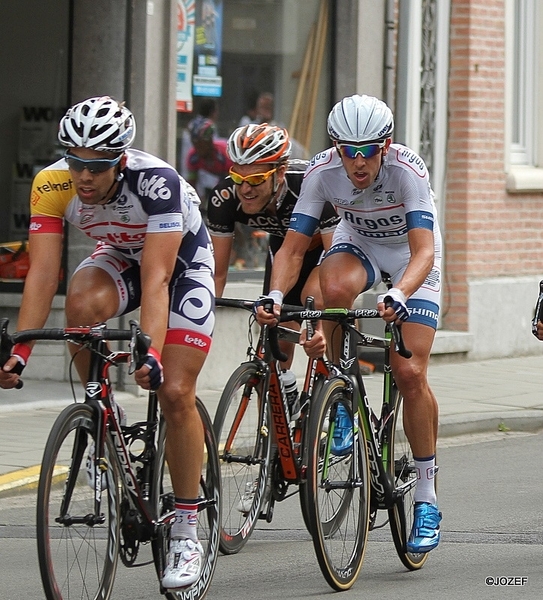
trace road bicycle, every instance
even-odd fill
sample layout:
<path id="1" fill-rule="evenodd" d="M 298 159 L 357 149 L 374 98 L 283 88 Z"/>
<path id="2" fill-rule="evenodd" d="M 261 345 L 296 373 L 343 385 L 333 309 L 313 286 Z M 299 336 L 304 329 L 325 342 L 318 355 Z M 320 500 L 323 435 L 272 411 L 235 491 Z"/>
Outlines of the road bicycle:
<path id="1" fill-rule="evenodd" d="M 220 551 L 225 554 L 234 554 L 240 551 L 251 535 L 259 519 L 272 520 L 275 503 L 282 501 L 299 491 L 302 514 L 307 525 L 307 504 L 305 491 L 306 467 L 307 426 L 310 409 L 310 399 L 328 376 L 328 365 L 322 358 L 308 360 L 304 384 L 300 396 L 300 417 L 291 424 L 285 390 L 281 380 L 279 361 L 287 359 L 279 348 L 278 340 L 284 340 L 296 344 L 299 340 L 299 332 L 287 328 L 262 326 L 257 340 L 253 339 L 254 316 L 249 319 L 249 345 L 247 351 L 248 360 L 242 363 L 230 376 L 223 391 L 215 414 L 214 429 L 219 448 L 221 475 L 221 510 Z M 226 306 L 253 311 L 255 302 L 251 300 L 217 298 L 217 307 Z M 308 321 L 308 336 L 312 335 L 312 323 Z M 293 492 L 288 492 L 291 485 L 297 486 Z M 274 308 L 271 300 L 268 310 Z M 310 298 L 308 306 L 312 306 Z"/>
<path id="2" fill-rule="evenodd" d="M 171 525 L 174 519 L 174 499 L 165 452 L 166 427 L 155 392 L 149 392 L 146 420 L 129 426 L 121 425 L 115 415 L 116 411 L 109 374 L 110 367 L 128 364 L 130 374 L 142 363 L 151 341 L 132 320 L 129 330 L 108 329 L 104 323 L 88 327 L 25 330 L 9 335 L 7 331 L 8 319 L 0 322 L 0 365 L 10 357 L 12 344 L 38 340 L 63 340 L 90 351 L 91 360 L 84 401 L 68 405 L 56 419 L 45 446 L 37 491 L 37 544 L 41 578 L 46 597 L 50 600 L 90 599 L 107 600 L 112 594 L 118 558 L 128 567 L 141 566 L 136 561 L 141 545 L 150 543 L 156 571 L 160 582 L 166 564 Z M 204 548 L 204 564 L 200 579 L 191 586 L 175 591 L 160 589 L 168 600 L 202 599 L 208 590 L 216 566 L 220 519 L 220 476 L 216 442 L 210 417 L 202 402 L 197 398 L 197 406 L 205 432 L 205 455 L 200 483 L 200 497 L 198 517 L 198 534 Z M 129 341 L 130 351 L 110 351 L 108 341 Z"/>
<path id="3" fill-rule="evenodd" d="M 429 554 L 408 552 L 406 545 L 414 519 L 414 494 L 417 478 L 413 457 L 402 424 L 402 397 L 395 383 L 390 366 L 391 343 L 401 355 L 408 358 L 412 355 L 404 346 L 400 328 L 392 324 L 386 326 L 385 337 L 366 334 L 355 327 L 359 319 L 380 318 L 377 309 L 331 309 L 320 310 L 287 310 L 282 312 L 281 320 L 305 319 L 334 321 L 338 324 L 341 337 L 339 365 L 331 365 L 330 375 L 313 397 L 306 436 L 309 441 L 307 453 L 306 507 L 315 551 L 323 574 L 332 588 L 342 591 L 352 586 L 361 569 L 367 544 L 368 531 L 375 527 L 377 510 L 386 510 L 396 551 L 402 563 L 410 570 L 421 569 Z M 357 358 L 358 345 L 383 349 L 384 355 L 383 396 L 379 415 L 372 409 Z"/>

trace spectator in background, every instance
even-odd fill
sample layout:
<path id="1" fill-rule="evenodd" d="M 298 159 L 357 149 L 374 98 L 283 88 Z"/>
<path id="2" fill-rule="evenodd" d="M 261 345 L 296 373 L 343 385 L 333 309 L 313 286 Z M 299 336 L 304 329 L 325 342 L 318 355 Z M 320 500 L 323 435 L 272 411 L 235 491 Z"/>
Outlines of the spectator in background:
<path id="1" fill-rule="evenodd" d="M 239 125 L 240 127 L 250 124 L 258 124 L 267 123 L 271 125 L 279 125 L 273 121 L 274 113 L 274 97 L 272 93 L 268 92 L 261 92 L 251 104 L 246 113 L 240 120 Z M 282 128 L 284 126 L 279 124 Z"/>
<path id="2" fill-rule="evenodd" d="M 274 95 L 270 92 L 261 92 L 257 97 L 254 108 L 247 111 L 247 114 L 242 117 L 239 123 L 239 127 L 251 124 L 261 124 L 266 123 L 270 125 L 285 128 L 285 125 L 279 122 L 274 119 Z M 290 138 L 292 150 L 291 158 L 306 160 L 309 158 L 309 152 L 302 144 L 292 137 Z"/>
<path id="3" fill-rule="evenodd" d="M 226 140 L 216 137 L 216 128 L 214 122 L 209 118 L 198 115 L 188 126 L 192 147 L 187 156 L 187 180 L 196 190 L 202 202 L 201 209 L 203 215 L 207 215 L 207 203 L 213 189 L 221 179 L 227 176 L 232 163 L 226 151 Z"/>
<path id="4" fill-rule="evenodd" d="M 181 153 L 179 161 L 179 171 L 184 179 L 188 178 L 187 158 L 189 153 L 193 146 L 189 130 L 193 127 L 193 122 L 202 118 L 209 119 L 214 123 L 216 123 L 218 115 L 218 105 L 215 98 L 203 97 L 197 106 L 197 112 L 194 113 L 195 115 L 188 123 L 182 132 L 181 147 Z"/>

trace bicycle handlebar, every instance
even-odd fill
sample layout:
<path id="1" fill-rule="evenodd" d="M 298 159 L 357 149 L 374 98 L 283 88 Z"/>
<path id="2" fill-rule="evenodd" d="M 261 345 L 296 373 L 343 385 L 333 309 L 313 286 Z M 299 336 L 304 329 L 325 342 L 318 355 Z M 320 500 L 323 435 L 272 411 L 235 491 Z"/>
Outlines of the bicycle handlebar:
<path id="1" fill-rule="evenodd" d="M 140 330 L 139 323 L 130 319 L 130 330 L 108 329 L 104 323 L 92 326 L 65 328 L 52 328 L 30 329 L 8 334 L 7 329 L 10 320 L 4 317 L 0 322 L 0 369 L 10 357 L 13 346 L 18 343 L 43 340 L 70 341 L 77 343 L 108 341 L 130 341 L 131 361 L 139 368 L 144 365 L 146 355 L 151 344 L 151 338 Z M 17 384 L 18 389 L 23 386 L 21 381 L 21 385 Z"/>
<path id="2" fill-rule="evenodd" d="M 286 321 L 295 319 L 308 320 L 324 320 L 340 322 L 347 322 L 362 318 L 382 318 L 377 309 L 358 309 L 330 308 L 322 310 L 310 310 L 297 308 L 282 311 L 280 321 Z M 404 358 L 411 358 L 412 352 L 406 348 L 403 339 L 401 332 L 401 326 L 394 323 L 388 323 L 390 328 L 396 351 Z"/>
<path id="3" fill-rule="evenodd" d="M 268 312 L 273 312 L 273 301 L 269 298 L 269 303 L 265 303 L 267 299 L 263 298 L 257 301 L 252 301 L 240 299 L 224 298 L 216 298 L 216 306 L 239 308 L 254 312 L 257 302 Z M 279 346 L 279 335 L 277 326 L 273 327 L 268 327 L 268 336 L 271 352 L 275 359 L 281 362 L 285 362 L 289 357 L 283 352 L 282 352 Z M 296 306 L 286 305 L 288 307 L 294 309 L 301 308 Z"/>
<path id="4" fill-rule="evenodd" d="M 279 319 L 280 322 L 292 321 L 297 319 L 306 321 L 310 324 L 320 320 L 328 320 L 337 322 L 354 320 L 362 318 L 382 318 L 377 309 L 358 309 L 330 308 L 322 310 L 315 310 L 305 307 L 283 304 L 281 308 L 281 313 Z M 404 358 L 411 358 L 412 352 L 405 347 L 401 330 L 401 326 L 394 323 L 388 323 L 390 328 L 396 351 Z M 249 300 L 225 298 L 217 298 L 216 301 L 217 306 L 222 306 L 240 308 L 250 311 L 254 310 L 255 301 Z M 273 335 L 272 331 L 276 328 L 270 328 L 270 343 Z M 274 354 L 275 358 L 284 362 L 285 358 L 280 358 Z"/>

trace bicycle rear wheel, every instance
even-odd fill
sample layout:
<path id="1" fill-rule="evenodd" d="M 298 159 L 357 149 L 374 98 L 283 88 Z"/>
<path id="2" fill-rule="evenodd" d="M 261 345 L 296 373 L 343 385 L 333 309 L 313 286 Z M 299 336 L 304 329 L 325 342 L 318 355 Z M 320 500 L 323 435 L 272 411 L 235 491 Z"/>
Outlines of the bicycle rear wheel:
<path id="1" fill-rule="evenodd" d="M 309 429 L 307 492 L 308 496 L 307 509 L 314 547 L 321 570 L 326 580 L 333 589 L 340 591 L 349 589 L 356 580 L 362 565 L 366 547 L 369 523 L 370 499 L 370 484 L 367 451 L 362 430 L 356 437 L 357 441 L 339 455 L 334 454 L 331 449 L 331 442 L 334 432 L 337 406 L 341 404 L 352 418 L 352 398 L 343 379 L 335 378 L 325 383 L 320 394 L 312 400 Z"/>
<path id="2" fill-rule="evenodd" d="M 165 596 L 168 600 L 201 599 L 205 596 L 211 583 L 217 561 L 220 521 L 220 473 L 217 447 L 211 420 L 207 411 L 198 397 L 196 403 L 204 427 L 204 458 L 200 483 L 200 509 L 198 513 L 198 538 L 204 549 L 204 558 L 200 578 L 193 584 L 178 591 L 166 591 Z M 162 521 L 157 530 L 157 536 L 151 541 L 153 556 L 158 577 L 161 581 L 166 562 L 169 548 L 171 524 L 173 523 L 175 499 L 167 462 L 165 458 L 166 423 L 161 416 L 157 442 L 155 466 L 151 494 L 155 507 L 157 519 Z"/>
<path id="3" fill-rule="evenodd" d="M 391 428 L 389 451 L 394 460 L 388 462 L 390 471 L 394 481 L 396 489 L 402 490 L 393 508 L 389 510 L 389 520 L 394 544 L 398 555 L 402 563 L 410 570 L 416 570 L 422 568 L 428 557 L 428 553 L 412 553 L 407 551 L 406 544 L 412 528 L 414 517 L 414 498 L 417 476 L 411 449 L 403 428 L 402 412 L 403 406 L 402 397 L 398 389 L 394 387 L 393 394 L 393 400 L 395 408 Z"/>
<path id="4" fill-rule="evenodd" d="M 261 414 L 264 377 L 255 363 L 247 362 L 241 364 L 233 373 L 227 383 L 221 396 L 214 420 L 214 430 L 218 445 L 221 473 L 221 503 L 222 511 L 220 537 L 220 551 L 225 554 L 234 554 L 240 551 L 249 538 L 258 520 L 265 494 L 270 465 L 271 445 L 271 423 L 268 404 L 263 420 Z"/>
<path id="5" fill-rule="evenodd" d="M 108 467 L 102 474 L 101 508 L 99 516 L 95 514 L 95 483 L 87 473 L 86 462 L 90 444 L 95 441 L 95 423 L 93 409 L 86 404 L 74 404 L 65 408 L 54 423 L 45 447 L 39 481 L 37 499 L 37 540 L 40 571 L 46 597 L 50 600 L 88 599 L 107 600 L 112 592 L 117 564 L 119 547 L 119 493 L 118 474 L 115 461 L 107 460 L 115 453 L 111 436 L 106 434 L 105 461 Z"/>

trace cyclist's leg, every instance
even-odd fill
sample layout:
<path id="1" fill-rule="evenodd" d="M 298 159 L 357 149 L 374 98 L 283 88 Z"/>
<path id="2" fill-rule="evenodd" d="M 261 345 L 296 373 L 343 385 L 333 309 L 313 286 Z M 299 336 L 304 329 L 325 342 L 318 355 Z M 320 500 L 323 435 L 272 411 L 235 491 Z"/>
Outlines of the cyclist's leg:
<path id="1" fill-rule="evenodd" d="M 428 326 L 407 321 L 402 325 L 402 334 L 406 346 L 412 353 L 412 357 L 408 359 L 403 358 L 394 352 L 391 357 L 392 366 L 395 379 L 404 399 L 404 427 L 415 457 L 426 457 L 434 454 L 437 440 L 438 418 L 438 408 L 436 399 L 430 387 L 427 377 L 427 372 L 430 353 L 436 330 Z"/>
<path id="2" fill-rule="evenodd" d="M 167 566 L 162 581 L 164 587 L 170 589 L 188 586 L 198 579 L 203 565 L 204 551 L 198 539 L 197 522 L 198 498 L 204 451 L 204 434 L 202 422 L 196 407 L 196 383 L 210 347 L 214 321 L 214 302 L 211 254 L 207 265 L 202 259 L 203 252 L 200 247 L 200 264 L 185 269 L 180 261 L 179 271 L 174 274 L 170 290 L 171 304 L 167 334 L 162 354 L 164 380 L 158 394 L 167 427 L 166 440 L 166 455 L 175 496 L 176 518 L 171 531 L 172 539 Z"/>
<path id="3" fill-rule="evenodd" d="M 334 233 L 331 247 L 326 253 L 319 269 L 320 273 L 320 284 L 322 292 L 324 306 L 328 308 L 351 308 L 359 294 L 369 289 L 380 282 L 381 276 L 379 267 L 367 244 L 352 235 L 352 231 L 343 222 L 338 225 Z M 333 336 L 336 324 L 324 321 L 322 326 L 328 344 L 328 355 L 331 361 L 337 363 L 339 356 L 340 335 Z"/>
<path id="4" fill-rule="evenodd" d="M 436 547 L 440 540 L 439 526 L 441 515 L 438 510 L 435 483 L 436 466 L 435 461 L 438 426 L 438 405 L 434 394 L 429 385 L 427 374 L 430 354 L 436 331 L 439 309 L 440 265 L 439 253 L 436 253 L 436 262 L 424 285 L 407 300 L 409 318 L 403 325 L 402 331 L 406 347 L 410 349 L 413 354 L 410 359 L 401 358 L 396 352 L 391 352 L 391 363 L 394 376 L 404 402 L 404 429 L 410 444 L 418 474 L 417 484 L 414 497 L 415 505 L 415 515 L 412 533 L 408 542 L 408 549 L 413 552 L 430 550 Z M 392 278 L 395 283 L 401 275 L 401 271 Z"/>
<path id="5" fill-rule="evenodd" d="M 193 499 L 197 498 L 203 457 L 203 432 L 202 423 L 196 407 L 196 384 L 198 375 L 205 361 L 207 353 L 196 348 L 169 343 L 163 347 L 162 360 L 164 371 L 164 381 L 158 393 L 162 410 L 167 424 L 166 453 L 174 491 L 177 498 Z"/>
<path id="6" fill-rule="evenodd" d="M 67 292 L 65 310 L 68 327 L 84 326 L 107 321 L 111 318 L 126 313 L 138 307 L 140 298 L 139 267 L 116 250 L 110 246 L 99 244 L 93 254 L 82 262 L 77 268 L 70 281 Z M 78 352 L 78 348 L 70 344 L 70 352 L 77 357 L 74 361 L 81 380 L 84 383 L 88 375 L 89 359 L 89 352 Z"/>

